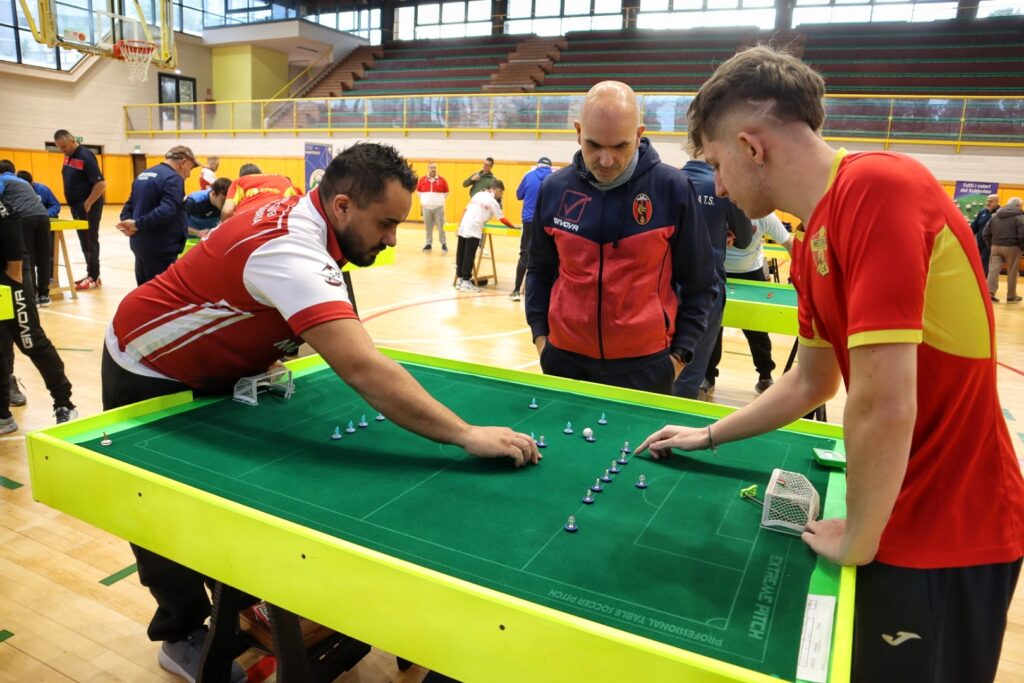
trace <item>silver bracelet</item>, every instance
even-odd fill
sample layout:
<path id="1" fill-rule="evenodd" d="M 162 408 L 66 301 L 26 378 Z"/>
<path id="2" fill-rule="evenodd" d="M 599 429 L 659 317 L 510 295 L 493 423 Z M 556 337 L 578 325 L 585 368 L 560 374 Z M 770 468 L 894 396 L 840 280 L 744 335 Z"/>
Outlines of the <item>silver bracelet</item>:
<path id="1" fill-rule="evenodd" d="M 711 427 L 710 423 L 706 428 L 709 444 L 708 448 L 712 453 L 717 455 L 717 447 L 712 436 Z"/>

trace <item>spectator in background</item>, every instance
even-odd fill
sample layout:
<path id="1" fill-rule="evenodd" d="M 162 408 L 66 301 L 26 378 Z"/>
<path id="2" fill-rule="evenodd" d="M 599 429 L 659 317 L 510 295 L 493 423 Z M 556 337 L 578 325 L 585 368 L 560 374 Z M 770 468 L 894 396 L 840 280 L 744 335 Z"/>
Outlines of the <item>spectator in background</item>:
<path id="1" fill-rule="evenodd" d="M 975 235 L 981 258 L 982 264 L 982 271 L 987 275 L 989 267 L 989 263 L 991 250 L 989 245 L 985 243 L 982 234 L 992 216 L 999 208 L 999 196 L 996 194 L 992 194 L 987 197 L 984 206 L 975 217 L 971 224 L 972 231 Z"/>
<path id="2" fill-rule="evenodd" d="M 463 181 L 463 187 L 470 187 L 470 197 L 474 196 L 475 194 L 492 186 L 497 180 L 492 171 L 494 163 L 494 159 L 488 156 L 484 161 L 480 171 L 472 175 Z"/>
<path id="3" fill-rule="evenodd" d="M 187 232 L 184 202 L 184 181 L 199 164 L 188 147 L 176 145 L 166 153 L 164 161 L 138 175 L 132 186 L 131 193 L 120 214 L 121 220 L 115 227 L 130 238 L 131 251 L 135 254 L 135 272 L 137 285 L 141 285 L 157 276 L 173 264 L 184 247 Z"/>
<path id="4" fill-rule="evenodd" d="M 20 170 L 16 175 L 30 184 L 40 198 L 47 212 L 48 217 L 53 218 L 58 217 L 61 209 L 61 204 L 49 187 L 41 183 L 34 182 L 33 177 L 28 171 Z"/>
<path id="5" fill-rule="evenodd" d="M 208 156 L 206 166 L 201 169 L 199 180 L 200 191 L 208 189 L 216 182 L 217 178 L 216 173 L 219 167 L 220 159 L 216 156 Z"/>
<path id="6" fill-rule="evenodd" d="M 782 222 L 773 212 L 764 217 L 752 221 L 753 237 L 748 246 L 742 249 L 730 244 L 726 250 L 725 269 L 728 278 L 767 282 L 763 251 L 763 237 L 769 237 L 788 251 L 792 252 L 792 239 Z M 772 357 L 772 342 L 767 332 L 742 330 L 746 338 L 759 379 L 755 386 L 755 393 L 760 394 L 773 384 L 772 373 L 776 366 Z M 722 352 L 722 328 L 719 324 L 716 342 L 706 372 L 705 391 L 698 398 L 709 401 L 713 394 Z"/>
<path id="7" fill-rule="evenodd" d="M 637 96 L 627 84 L 607 80 L 594 86 L 585 97 L 575 129 L 580 146 L 571 165 L 552 174 L 542 185 L 535 214 L 526 284 L 526 314 L 544 373 L 628 388 L 670 394 L 674 380 L 692 356 L 716 296 L 714 261 L 692 182 L 678 170 L 662 162 L 644 133 Z"/>
<path id="8" fill-rule="evenodd" d="M 517 265 L 514 287 L 509 297 L 514 301 L 519 301 L 521 297 L 520 291 L 526 272 L 528 262 L 529 248 L 532 232 L 534 228 L 533 219 L 541 184 L 552 172 L 552 166 L 550 158 L 542 155 L 533 169 L 525 174 L 516 192 L 518 198 L 523 202 L 522 215 L 522 231 L 520 245 L 519 259 Z"/>
<path id="9" fill-rule="evenodd" d="M 1005 206 L 997 210 L 984 228 L 982 235 L 984 243 L 992 248 L 988 273 L 988 287 L 992 302 L 999 302 L 996 293 L 998 289 L 1000 272 L 1005 264 L 1007 271 L 1007 303 L 1018 303 L 1022 298 L 1016 295 L 1016 285 L 1021 254 L 1024 247 L 1024 214 L 1021 197 L 1012 197 Z"/>
<path id="10" fill-rule="evenodd" d="M 227 178 L 219 178 L 208 189 L 196 191 L 185 197 L 184 206 L 187 218 L 188 237 L 203 237 L 212 229 L 220 223 L 222 208 L 232 181 Z"/>
<path id="11" fill-rule="evenodd" d="M 75 220 L 88 220 L 88 228 L 77 232 L 87 266 L 87 276 L 74 284 L 78 291 L 101 287 L 100 265 L 99 226 L 103 211 L 106 183 L 95 155 L 87 148 L 79 144 L 69 131 L 61 129 L 54 133 L 54 143 L 65 155 L 62 172 L 65 199 Z"/>
<path id="12" fill-rule="evenodd" d="M 481 241 L 485 222 L 493 217 L 499 220 L 508 227 L 516 227 L 503 216 L 500 203 L 504 189 L 502 181 L 495 179 L 492 185 L 487 189 L 474 195 L 467 206 L 462 218 L 457 232 L 458 240 L 456 260 L 457 268 L 457 276 L 456 287 L 459 291 L 476 292 L 480 291 L 473 281 L 473 271 L 477 250 Z"/>
<path id="13" fill-rule="evenodd" d="M 13 368 L 13 346 L 17 344 L 18 349 L 28 357 L 39 372 L 53 400 L 55 422 L 59 424 L 77 418 L 77 411 L 71 400 L 72 386 L 65 373 L 63 361 L 41 327 L 33 290 L 24 261 L 23 232 L 18 211 L 4 200 L 0 200 L 0 283 L 11 288 L 15 317 L 0 321 L 0 354 L 3 368 Z M 15 432 L 19 428 L 9 410 L 11 390 L 18 387 L 13 375 L 10 382 L 0 382 L 0 434 Z M 21 179 L 11 184 L 0 178 L 0 194 L 7 196 L 6 186 L 23 184 L 31 190 Z"/>
<path id="14" fill-rule="evenodd" d="M 741 248 L 747 248 L 752 241 L 753 229 L 750 219 L 728 198 L 718 197 L 716 193 L 714 170 L 699 154 L 691 150 L 691 159 L 681 169 L 693 184 L 701 214 L 707 229 L 714 260 L 716 280 L 716 298 L 708 313 L 707 327 L 697 342 L 692 359 L 679 375 L 673 386 L 673 393 L 680 397 L 706 400 L 714 391 L 713 381 L 709 386 L 706 379 L 710 360 L 721 331 L 726 295 L 725 281 L 726 275 L 725 261 L 729 241 Z"/>
<path id="15" fill-rule="evenodd" d="M 229 187 L 228 193 L 221 211 L 221 221 L 225 221 L 244 207 L 248 210 L 257 208 L 265 203 L 292 196 L 302 196 L 302 191 L 295 187 L 289 179 L 283 175 L 269 174 L 263 174 L 258 166 L 250 163 L 242 166 L 239 173 L 240 177 Z"/>
<path id="16" fill-rule="evenodd" d="M 15 166 L 10 160 L 0 160 L 0 178 L 5 184 L 1 194 L 21 221 L 25 251 L 24 265 L 27 281 L 26 293 L 35 298 L 37 306 L 50 306 L 49 289 L 50 274 L 49 269 L 51 255 L 50 246 L 50 228 L 49 217 L 40 197 L 30 182 L 15 175 Z"/>
<path id="17" fill-rule="evenodd" d="M 444 211 L 446 198 L 449 192 L 449 188 L 445 179 L 437 174 L 437 164 L 431 161 L 428 165 L 428 173 L 419 179 L 417 186 L 417 192 L 420 201 L 426 234 L 426 241 L 422 251 L 428 251 L 432 250 L 433 232 L 435 225 L 438 233 L 439 240 L 443 253 L 447 253 L 446 235 L 444 230 L 445 218 Z"/>

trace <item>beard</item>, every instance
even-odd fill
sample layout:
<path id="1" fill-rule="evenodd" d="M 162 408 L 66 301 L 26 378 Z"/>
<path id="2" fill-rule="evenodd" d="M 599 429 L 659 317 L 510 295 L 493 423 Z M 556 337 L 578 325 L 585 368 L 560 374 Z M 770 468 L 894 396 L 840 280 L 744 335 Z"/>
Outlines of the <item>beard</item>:
<path id="1" fill-rule="evenodd" d="M 352 263 L 357 266 L 364 267 L 372 265 L 375 261 L 377 256 L 387 246 L 378 244 L 372 247 L 367 247 L 356 240 L 354 236 L 349 233 L 343 233 L 339 231 L 335 231 L 336 236 L 341 250 L 347 261 Z"/>

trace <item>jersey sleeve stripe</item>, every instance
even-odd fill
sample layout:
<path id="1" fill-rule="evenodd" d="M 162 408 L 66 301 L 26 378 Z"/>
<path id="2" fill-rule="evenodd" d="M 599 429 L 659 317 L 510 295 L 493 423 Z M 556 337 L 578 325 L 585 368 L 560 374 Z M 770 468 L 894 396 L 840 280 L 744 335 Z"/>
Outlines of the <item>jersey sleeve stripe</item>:
<path id="1" fill-rule="evenodd" d="M 296 335 L 300 335 L 305 331 L 319 324 L 335 320 L 359 318 L 351 304 L 339 301 L 328 301 L 304 309 L 291 316 L 287 322 Z"/>
<path id="2" fill-rule="evenodd" d="M 849 336 L 847 342 L 847 347 L 851 349 L 860 346 L 880 344 L 903 343 L 920 344 L 923 340 L 923 330 L 906 329 L 904 330 L 883 330 L 859 332 Z"/>
<path id="3" fill-rule="evenodd" d="M 811 348 L 832 348 L 832 345 L 828 342 L 819 338 L 811 338 L 800 336 L 798 338 L 800 344 Z"/>

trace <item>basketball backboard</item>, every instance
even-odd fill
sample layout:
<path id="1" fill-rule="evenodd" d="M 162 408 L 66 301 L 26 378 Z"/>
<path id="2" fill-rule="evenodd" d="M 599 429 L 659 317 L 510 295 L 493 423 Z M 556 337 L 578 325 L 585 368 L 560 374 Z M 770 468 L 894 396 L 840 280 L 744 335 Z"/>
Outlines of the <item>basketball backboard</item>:
<path id="1" fill-rule="evenodd" d="M 94 0 L 90 2 L 73 3 L 54 0 L 18 0 L 30 24 L 35 20 L 36 26 L 30 26 L 37 41 L 49 45 L 112 58 L 118 58 L 116 44 L 120 41 L 143 41 L 155 46 L 151 59 L 156 66 L 176 67 L 177 59 L 174 43 L 172 0 Z"/>

